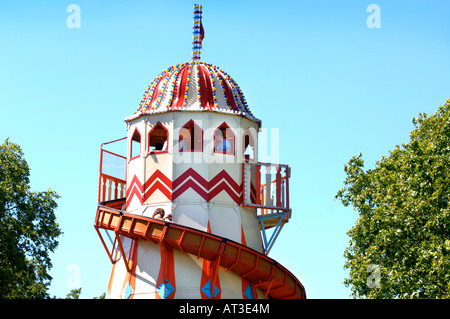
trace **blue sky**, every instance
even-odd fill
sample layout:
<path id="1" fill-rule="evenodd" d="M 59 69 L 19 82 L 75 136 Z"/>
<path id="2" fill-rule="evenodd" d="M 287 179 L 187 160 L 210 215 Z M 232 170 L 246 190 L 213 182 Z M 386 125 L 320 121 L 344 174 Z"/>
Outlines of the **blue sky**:
<path id="1" fill-rule="evenodd" d="M 283 229 L 270 255 L 296 275 L 304 283 L 308 298 L 349 298 L 350 292 L 342 283 L 348 274 L 343 268 L 345 261 L 343 254 L 349 240 L 346 234 L 356 220 L 358 214 L 333 199 L 345 179 L 343 166 L 351 157 L 362 151 L 368 169 L 397 144 L 409 142 L 409 132 L 414 128 L 410 120 L 421 112 L 431 114 L 450 97 L 450 2 L 433 0 L 385 1 L 378 0 L 254 1 L 219 1 L 202 0 L 204 33 L 202 60 L 222 68 L 239 84 L 253 113 L 262 121 L 263 127 L 279 129 L 279 161 L 292 167 L 291 190 L 292 219 Z M 34 190 L 55 189 L 61 196 L 56 214 L 63 233 L 53 257 L 51 296 L 64 297 L 69 291 L 74 268 L 79 270 L 83 298 L 92 298 L 106 292 L 112 266 L 93 227 L 96 208 L 100 144 L 126 135 L 124 118 L 134 113 L 147 86 L 164 68 L 190 60 L 192 35 L 192 1 L 27 1 L 0 2 L 0 141 L 10 137 L 11 141 L 20 144 L 31 169 L 31 185 Z M 72 3 L 80 5 L 81 28 L 68 28 L 66 8 Z M 371 13 L 365 10 L 372 3 L 380 7 L 381 28 L 369 28 L 365 22 Z"/>

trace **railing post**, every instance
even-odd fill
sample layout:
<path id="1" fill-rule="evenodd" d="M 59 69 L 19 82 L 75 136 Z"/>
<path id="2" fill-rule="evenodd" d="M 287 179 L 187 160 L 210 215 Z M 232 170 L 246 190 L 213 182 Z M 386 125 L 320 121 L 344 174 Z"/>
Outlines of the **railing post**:
<path id="1" fill-rule="evenodd" d="M 272 182 L 271 175 L 271 167 L 272 166 L 268 165 L 266 167 L 266 198 L 265 205 L 268 206 L 273 206 L 272 200 L 271 197 L 271 180 Z"/>
<path id="2" fill-rule="evenodd" d="M 106 197 L 106 177 L 103 176 L 102 179 L 102 201 L 105 201 Z"/>
<path id="3" fill-rule="evenodd" d="M 289 201 L 289 187 L 290 171 L 290 167 L 288 166 L 286 166 L 286 207 L 289 211 L 290 208 Z"/>
<path id="4" fill-rule="evenodd" d="M 102 178 L 101 174 L 102 172 L 103 154 L 103 148 L 102 150 L 103 145 L 102 143 L 101 147 L 100 158 L 99 179 L 98 188 L 98 202 L 100 202 L 101 196 L 101 186 Z"/>
<path id="5" fill-rule="evenodd" d="M 256 164 L 258 165 L 255 165 L 255 180 L 256 198 L 256 205 L 260 205 L 261 203 L 261 171 L 260 173 L 261 165 Z"/>
<path id="6" fill-rule="evenodd" d="M 278 166 L 276 168 L 276 205 L 277 207 L 281 207 L 281 168 L 282 167 Z"/>
<path id="7" fill-rule="evenodd" d="M 124 193 L 125 185 L 124 183 L 120 183 L 120 198 L 123 198 L 124 197 Z"/>
<path id="8" fill-rule="evenodd" d="M 252 191 L 251 192 L 252 179 L 252 175 L 251 166 L 245 163 L 243 165 L 243 179 L 245 183 L 244 182 L 243 197 L 244 205 L 250 203 L 252 203 L 251 197 Z"/>
<path id="9" fill-rule="evenodd" d="M 117 199 L 118 197 L 118 190 L 119 182 L 115 180 L 114 183 L 114 187 L 115 185 L 114 190 L 114 199 Z"/>
<path id="10" fill-rule="evenodd" d="M 111 193 L 112 185 L 112 181 L 111 179 L 107 179 L 108 183 L 108 201 L 112 200 L 111 199 Z"/>

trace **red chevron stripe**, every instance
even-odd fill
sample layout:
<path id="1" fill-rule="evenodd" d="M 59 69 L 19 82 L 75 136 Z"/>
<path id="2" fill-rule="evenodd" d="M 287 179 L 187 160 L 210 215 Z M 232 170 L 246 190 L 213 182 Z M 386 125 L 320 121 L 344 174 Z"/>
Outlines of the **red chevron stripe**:
<path id="1" fill-rule="evenodd" d="M 226 191 L 231 198 L 239 205 L 241 204 L 242 200 L 241 196 L 236 194 L 223 180 L 222 182 L 209 193 L 209 200 L 211 200 L 212 199 L 222 191 Z"/>
<path id="2" fill-rule="evenodd" d="M 209 197 L 207 192 L 198 185 L 194 180 L 190 179 L 189 179 L 180 187 L 175 191 L 172 194 L 172 199 L 176 199 L 178 197 L 188 189 L 191 188 L 199 194 L 205 201 L 209 201 Z"/>
<path id="3" fill-rule="evenodd" d="M 171 190 L 172 190 L 172 181 L 167 177 L 159 170 L 157 169 L 144 184 L 144 188 L 146 191 L 148 187 L 153 184 L 153 182 L 157 179 L 158 179 L 164 184 Z"/>
<path id="4" fill-rule="evenodd" d="M 142 196 L 140 192 L 135 188 L 131 193 L 130 196 L 127 196 L 126 201 L 126 207 L 127 209 L 129 205 L 133 197 L 133 196 L 137 196 L 138 199 L 142 206 L 143 201 L 142 200 Z"/>
<path id="5" fill-rule="evenodd" d="M 242 195 L 243 185 L 237 184 L 231 176 L 224 170 L 219 173 L 213 178 L 209 182 L 193 169 L 189 168 L 173 182 L 159 170 L 156 170 L 142 186 L 137 176 L 134 176 L 126 192 L 127 200 L 127 207 L 133 196 L 137 196 L 142 204 L 145 201 L 157 190 L 161 191 L 169 200 L 175 199 L 182 195 L 187 190 L 191 188 L 206 201 L 209 201 L 224 190 L 239 206 L 242 202 Z M 142 193 L 145 188 L 145 194 Z"/>
<path id="6" fill-rule="evenodd" d="M 207 180 L 206 180 L 198 173 L 193 169 L 189 168 L 173 182 L 173 189 L 175 189 L 190 177 L 195 180 L 202 186 L 207 190 L 209 190 L 209 184 Z"/>
<path id="7" fill-rule="evenodd" d="M 236 192 L 237 193 L 239 194 L 242 190 L 242 186 L 238 185 L 225 170 L 223 170 L 218 174 L 208 183 L 209 185 L 209 190 L 210 190 L 223 179 L 225 179 Z"/>
<path id="8" fill-rule="evenodd" d="M 126 197 L 128 197 L 130 192 L 134 191 L 135 188 L 137 188 L 142 194 L 143 190 L 142 185 L 140 181 L 135 174 L 131 181 L 129 186 L 127 188 L 126 193 Z"/>
<path id="9" fill-rule="evenodd" d="M 131 181 L 129 187 L 127 187 L 126 194 L 126 207 L 127 209 L 131 201 L 134 196 L 137 196 L 139 201 L 142 205 L 143 202 L 142 197 L 143 188 L 142 185 L 136 175 L 135 175 Z"/>
<path id="10" fill-rule="evenodd" d="M 159 181 L 156 181 L 153 185 L 153 186 L 148 189 L 145 194 L 143 200 L 146 201 L 156 190 L 160 190 L 169 200 L 172 200 L 172 192 Z"/>

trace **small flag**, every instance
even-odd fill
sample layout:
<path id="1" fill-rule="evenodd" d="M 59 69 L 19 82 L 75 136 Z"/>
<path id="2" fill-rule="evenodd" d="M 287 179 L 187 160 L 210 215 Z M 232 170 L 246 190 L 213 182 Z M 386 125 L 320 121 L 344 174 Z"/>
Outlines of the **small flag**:
<path id="1" fill-rule="evenodd" d="M 204 38 L 204 33 L 205 35 L 203 25 L 201 19 L 200 21 L 200 46 L 202 49 L 202 42 Z"/>

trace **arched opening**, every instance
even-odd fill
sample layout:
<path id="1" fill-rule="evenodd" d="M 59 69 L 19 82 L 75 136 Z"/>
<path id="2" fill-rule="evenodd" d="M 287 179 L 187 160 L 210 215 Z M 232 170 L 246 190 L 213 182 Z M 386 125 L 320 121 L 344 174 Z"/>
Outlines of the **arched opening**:
<path id="1" fill-rule="evenodd" d="M 228 125 L 224 121 L 214 132 L 214 153 L 220 153 L 234 155 L 235 151 L 235 134 Z"/>
<path id="2" fill-rule="evenodd" d="M 196 124 L 193 120 L 188 121 L 180 130 L 179 135 L 179 152 L 203 152 L 203 131 L 201 127 Z"/>
<path id="3" fill-rule="evenodd" d="M 243 149 L 244 157 L 246 161 L 250 160 L 251 161 L 255 161 L 256 153 L 256 145 L 255 140 L 251 131 L 249 127 L 244 133 L 243 138 Z"/>
<path id="4" fill-rule="evenodd" d="M 148 152 L 153 153 L 159 153 L 168 152 L 168 130 L 159 122 L 152 127 L 152 128 L 148 134 L 149 146 Z"/>
<path id="5" fill-rule="evenodd" d="M 130 160 L 134 159 L 140 156 L 141 148 L 141 135 L 138 129 L 136 127 L 131 138 L 130 147 Z"/>

